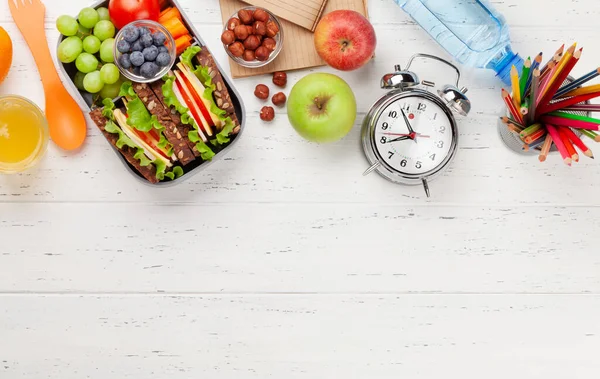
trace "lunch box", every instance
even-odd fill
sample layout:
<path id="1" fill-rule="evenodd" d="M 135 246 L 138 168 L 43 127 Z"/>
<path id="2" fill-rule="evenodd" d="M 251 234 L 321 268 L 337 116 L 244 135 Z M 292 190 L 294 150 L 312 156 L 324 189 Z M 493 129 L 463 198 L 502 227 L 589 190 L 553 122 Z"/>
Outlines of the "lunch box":
<path id="1" fill-rule="evenodd" d="M 216 153 L 211 161 L 203 161 L 193 162 L 184 167 L 184 175 L 174 180 L 152 184 L 139 174 L 135 168 L 131 166 L 116 148 L 111 145 L 115 153 L 119 158 L 123 164 L 135 178 L 150 186 L 164 187 L 176 185 L 190 178 L 194 175 L 207 168 L 218 160 L 223 159 L 239 140 L 245 128 L 245 109 L 241 98 L 228 75 L 227 76 L 215 58 L 215 63 L 223 78 L 225 84 L 229 92 L 239 123 L 240 129 L 238 133 L 230 136 L 231 142 L 224 148 Z M 76 100 L 88 115 L 93 109 L 93 98 L 91 94 L 80 91 L 77 89 L 72 79 L 77 71 L 75 64 L 64 64 L 58 60 L 58 67 L 67 80 L 68 85 L 72 86 L 72 92 L 77 94 Z M 168 0 L 169 6 L 176 7 L 180 12 L 184 23 L 192 36 L 194 41 L 192 46 L 199 46 L 203 49 L 209 50 L 204 42 L 184 11 L 176 0 Z M 108 7 L 108 1 L 103 1 L 92 6 L 93 8 Z M 65 38 L 61 37 L 58 44 Z M 119 98 L 112 100 L 116 102 Z"/>

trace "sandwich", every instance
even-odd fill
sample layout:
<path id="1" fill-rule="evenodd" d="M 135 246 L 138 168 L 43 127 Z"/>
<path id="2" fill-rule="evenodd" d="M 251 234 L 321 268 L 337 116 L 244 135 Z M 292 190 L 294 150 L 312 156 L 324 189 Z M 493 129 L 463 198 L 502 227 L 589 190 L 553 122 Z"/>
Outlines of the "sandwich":
<path id="1" fill-rule="evenodd" d="M 90 114 L 91 118 L 111 144 L 122 154 L 126 161 L 151 183 L 177 179 L 188 170 L 210 160 L 229 143 L 241 129 L 229 93 L 213 59 L 208 51 L 199 47 L 190 47 L 180 56 L 180 60 L 169 74 L 162 79 L 151 84 L 124 82 L 120 92 L 120 99 L 115 102 L 105 98 L 102 108 L 95 109 Z"/>

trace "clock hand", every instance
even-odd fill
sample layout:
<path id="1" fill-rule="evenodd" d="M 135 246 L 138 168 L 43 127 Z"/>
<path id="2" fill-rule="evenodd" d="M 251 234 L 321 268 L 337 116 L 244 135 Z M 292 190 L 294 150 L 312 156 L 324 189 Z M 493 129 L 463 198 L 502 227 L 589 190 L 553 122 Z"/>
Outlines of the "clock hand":
<path id="1" fill-rule="evenodd" d="M 392 140 L 386 141 L 386 143 L 390 143 L 395 142 L 407 140 L 411 140 L 413 139 L 409 136 L 403 136 Z"/>
<path id="2" fill-rule="evenodd" d="M 414 131 L 403 109 L 401 107 L 401 112 L 405 121 L 407 127 L 410 133 L 414 133 Z"/>
<path id="3" fill-rule="evenodd" d="M 413 135 L 417 137 L 424 138 L 430 138 L 430 136 L 428 135 L 423 135 L 419 133 L 404 134 L 398 133 L 392 133 L 386 132 L 388 133 L 383 133 L 381 134 L 392 136 L 411 137 L 413 137 Z"/>

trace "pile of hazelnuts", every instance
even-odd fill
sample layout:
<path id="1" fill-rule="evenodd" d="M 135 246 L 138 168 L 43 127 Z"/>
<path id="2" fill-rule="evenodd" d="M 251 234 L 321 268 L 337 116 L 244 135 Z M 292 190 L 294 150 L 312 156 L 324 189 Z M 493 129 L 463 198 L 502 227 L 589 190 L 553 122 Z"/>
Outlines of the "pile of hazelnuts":
<path id="1" fill-rule="evenodd" d="M 259 8 L 254 10 L 248 9 L 242 9 L 237 13 L 238 17 L 232 17 L 227 24 L 227 30 L 222 34 L 221 39 L 222 42 L 233 56 L 240 57 L 249 62 L 257 60 L 260 61 L 267 61 L 276 48 L 277 44 L 274 38 L 279 34 L 280 30 L 276 22 L 270 19 L 270 15 L 264 10 Z"/>
<path id="2" fill-rule="evenodd" d="M 270 91 L 269 87 L 263 84 L 260 84 L 256 86 L 254 94 L 258 98 L 262 100 L 267 100 L 270 95 Z M 273 120 L 275 116 L 274 108 L 270 106 L 265 106 L 261 109 L 260 116 L 261 120 L 269 122 Z M 287 85 L 287 74 L 284 72 L 275 72 L 273 75 L 273 83 L 277 86 L 283 88 Z M 282 92 L 278 92 L 271 99 L 273 104 L 279 107 L 283 107 L 286 103 L 287 99 L 286 95 Z"/>

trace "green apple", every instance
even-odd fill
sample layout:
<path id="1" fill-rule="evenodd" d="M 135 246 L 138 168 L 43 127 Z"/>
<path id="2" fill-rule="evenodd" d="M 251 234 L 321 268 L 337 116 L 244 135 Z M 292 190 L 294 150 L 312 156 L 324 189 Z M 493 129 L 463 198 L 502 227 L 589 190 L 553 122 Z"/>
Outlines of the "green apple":
<path id="1" fill-rule="evenodd" d="M 354 125 L 356 117 L 356 99 L 351 89 L 345 81 L 336 75 L 325 73 L 314 73 L 308 75 L 299 81 L 292 89 L 287 104 L 288 118 L 293 127 L 301 136 L 310 141 L 319 143 L 336 142 L 348 134 Z"/>

